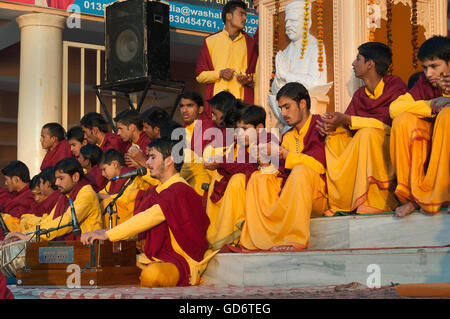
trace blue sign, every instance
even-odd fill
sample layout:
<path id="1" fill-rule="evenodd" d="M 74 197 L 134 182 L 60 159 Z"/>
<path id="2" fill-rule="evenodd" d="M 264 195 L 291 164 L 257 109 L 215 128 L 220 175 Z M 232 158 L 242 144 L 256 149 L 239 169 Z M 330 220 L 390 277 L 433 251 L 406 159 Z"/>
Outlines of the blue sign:
<path id="1" fill-rule="evenodd" d="M 95 15 L 104 16 L 104 12 L 105 6 L 111 3 L 115 2 L 116 1 L 104 0 L 75 0 L 72 5 L 73 6 L 69 7 L 67 11 L 78 11 L 82 13 Z"/>
<path id="2" fill-rule="evenodd" d="M 212 33 L 218 32 L 224 28 L 224 26 L 221 15 L 222 10 L 213 8 L 198 6 L 174 2 L 170 2 L 170 26 L 173 27 Z M 248 14 L 245 30 L 249 35 L 254 35 L 258 26 L 258 18 L 256 15 Z"/>
<path id="3" fill-rule="evenodd" d="M 222 9 L 216 8 L 189 4 L 171 1 L 169 1 L 170 11 L 170 26 L 176 28 L 212 33 L 218 32 L 223 29 L 224 25 L 221 16 Z M 83 13 L 95 15 L 104 16 L 105 6 L 113 2 L 109 0 L 75 0 L 72 5 L 68 10 Z M 253 36 L 258 26 L 258 16 L 254 14 L 248 13 L 245 31 L 249 34 Z"/>

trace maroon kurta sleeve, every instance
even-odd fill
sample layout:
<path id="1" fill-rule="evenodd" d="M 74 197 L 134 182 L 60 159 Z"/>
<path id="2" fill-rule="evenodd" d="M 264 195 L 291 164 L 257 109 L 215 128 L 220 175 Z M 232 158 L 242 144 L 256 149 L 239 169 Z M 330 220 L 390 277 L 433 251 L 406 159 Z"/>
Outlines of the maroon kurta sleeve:
<path id="1" fill-rule="evenodd" d="M 16 218 L 20 218 L 23 214 L 30 213 L 34 213 L 36 207 L 36 203 L 32 193 L 28 185 L 30 184 L 26 184 L 22 190 L 15 194 L 13 198 L 6 203 L 3 208 L 3 213 L 6 213 Z"/>
<path id="2" fill-rule="evenodd" d="M 130 145 L 129 143 L 125 143 L 120 137 L 119 135 L 113 133 L 107 132 L 101 145 L 100 144 L 100 148 L 103 152 L 110 148 L 115 149 L 122 153 L 126 153 Z"/>
<path id="3" fill-rule="evenodd" d="M 14 296 L 10 290 L 8 289 L 5 275 L 1 272 L 0 273 L 0 299 L 15 299 Z"/>

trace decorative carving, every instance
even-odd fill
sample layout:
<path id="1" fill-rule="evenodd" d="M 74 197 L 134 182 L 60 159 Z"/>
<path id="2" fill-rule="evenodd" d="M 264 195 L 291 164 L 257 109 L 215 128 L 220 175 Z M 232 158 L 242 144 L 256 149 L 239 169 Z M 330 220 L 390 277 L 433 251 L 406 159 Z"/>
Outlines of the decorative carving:
<path id="1" fill-rule="evenodd" d="M 333 58 L 335 111 L 344 112 L 355 90 L 362 85 L 361 81 L 355 78 L 351 66 L 355 56 L 357 47 L 369 39 L 369 30 L 367 24 L 367 8 L 368 0 L 333 0 Z M 266 127 L 276 127 L 278 121 L 269 106 L 267 98 L 270 88 L 270 81 L 272 72 L 273 34 L 273 16 L 275 12 L 275 0 L 260 0 L 260 38 L 259 42 L 260 54 L 259 66 L 260 82 L 259 99 L 267 114 Z M 436 34 L 447 35 L 447 0 L 420 0 L 418 4 L 418 24 L 424 27 L 427 39 Z M 375 0 L 375 4 L 380 5 L 382 20 L 386 17 L 386 7 L 385 0 Z M 394 5 L 400 3 L 411 6 L 411 0 L 394 0 Z M 285 7 L 290 1 L 286 0 L 280 0 L 280 11 L 283 12 Z"/>
<path id="2" fill-rule="evenodd" d="M 445 30 L 446 26 L 447 0 L 422 0 L 417 2 L 417 11 L 418 9 L 417 19 L 418 25 L 423 26 L 425 30 L 425 38 L 433 37 L 431 36 L 438 34 L 447 35 Z M 386 3 L 385 0 L 374 0 L 374 4 L 380 6 L 380 10 L 382 19 L 386 19 L 387 13 Z M 406 6 L 411 7 L 413 2 L 410 0 L 393 0 L 393 5 L 401 3 Z M 361 0 L 367 8 L 370 0 Z"/>

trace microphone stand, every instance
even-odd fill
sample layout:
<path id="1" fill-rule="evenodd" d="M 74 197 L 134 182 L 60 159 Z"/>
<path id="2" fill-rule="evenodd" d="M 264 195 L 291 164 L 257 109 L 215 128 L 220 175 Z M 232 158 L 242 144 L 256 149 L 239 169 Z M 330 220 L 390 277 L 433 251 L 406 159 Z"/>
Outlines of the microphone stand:
<path id="1" fill-rule="evenodd" d="M 1 214 L 0 215 L 0 227 L 2 231 L 4 236 L 6 236 L 10 231 L 7 226 Z"/>
<path id="2" fill-rule="evenodd" d="M 118 219 L 118 212 L 113 208 L 118 198 L 123 195 L 123 194 L 126 189 L 134 180 L 136 176 L 132 176 L 122 188 L 119 192 L 107 206 L 104 211 L 102 215 L 104 216 L 107 212 L 109 215 L 109 229 L 111 229 L 113 228 L 112 223 L 112 215 L 115 213 L 117 216 Z"/>
<path id="3" fill-rule="evenodd" d="M 72 221 L 64 225 L 60 225 L 60 226 L 47 229 L 41 229 L 39 224 L 36 227 L 36 231 L 32 232 L 26 233 L 26 235 L 32 235 L 36 236 L 36 241 L 38 242 L 40 241 L 40 237 L 41 235 L 45 235 L 57 230 L 68 227 L 72 227 L 74 226 L 74 222 Z"/>

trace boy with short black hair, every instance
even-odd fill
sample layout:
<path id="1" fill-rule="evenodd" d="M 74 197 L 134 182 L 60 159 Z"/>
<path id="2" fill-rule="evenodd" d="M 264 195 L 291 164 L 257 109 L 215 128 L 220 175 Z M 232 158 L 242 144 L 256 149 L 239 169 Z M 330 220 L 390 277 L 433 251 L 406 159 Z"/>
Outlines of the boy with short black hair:
<path id="1" fill-rule="evenodd" d="M 75 126 L 71 128 L 70 128 L 67 133 L 67 139 L 69 143 L 71 151 L 74 157 L 77 158 L 80 152 L 81 147 L 86 145 L 87 143 L 83 129 L 79 126 Z"/>
<path id="2" fill-rule="evenodd" d="M 96 145 L 100 147 L 102 151 L 112 148 L 117 150 L 123 153 L 126 152 L 127 145 L 123 142 L 119 135 L 108 131 L 108 124 L 102 115 L 98 113 L 94 112 L 90 112 L 81 117 L 80 123 L 88 143 Z"/>
<path id="3" fill-rule="evenodd" d="M 396 216 L 403 217 L 418 209 L 432 214 L 449 205 L 450 201 L 450 129 L 450 38 L 442 36 L 434 36 L 423 43 L 419 50 L 418 57 L 422 64 L 424 71 L 418 80 L 408 92 L 397 99 L 390 105 L 390 115 L 393 121 L 390 143 L 390 154 L 396 173 L 397 184 L 395 193 L 402 205 L 395 210 Z"/>
<path id="4" fill-rule="evenodd" d="M 141 116 L 143 120 L 143 129 L 144 131 L 150 139 L 150 140 L 154 140 L 160 137 L 160 131 L 162 127 L 166 125 L 170 120 L 170 116 L 166 111 L 161 108 L 157 106 L 154 106 L 149 109 L 143 112 Z"/>
<path id="5" fill-rule="evenodd" d="M 143 121 L 141 116 L 138 111 L 129 109 L 127 109 L 118 114 L 114 119 L 118 130 L 118 133 L 121 138 L 123 142 L 127 144 L 125 155 L 125 162 L 128 167 L 138 168 L 142 165 L 133 159 L 137 151 L 145 152 L 145 149 L 148 144 L 151 141 L 143 129 Z"/>
<path id="6" fill-rule="evenodd" d="M 41 217 L 45 214 L 50 214 L 53 209 L 58 201 L 60 200 L 61 196 L 64 196 L 58 189 L 56 185 L 56 180 L 55 176 L 54 167 L 46 167 L 39 175 L 39 187 L 41 194 L 47 198 L 40 204 L 42 211 Z"/>
<path id="7" fill-rule="evenodd" d="M 233 104 L 236 99 L 233 94 L 227 91 L 221 91 L 215 95 L 207 101 L 211 105 L 212 119 L 218 127 L 224 127 L 224 118 L 227 112 L 231 109 Z"/>
<path id="8" fill-rule="evenodd" d="M 99 167 L 102 174 L 108 181 L 105 187 L 99 191 L 98 195 L 102 202 L 103 211 L 130 180 L 132 178 L 119 178 L 114 180 L 115 177 L 129 172 L 134 169 L 126 166 L 125 163 L 124 155 L 118 151 L 113 149 L 109 149 L 102 153 L 99 163 Z M 120 224 L 130 218 L 133 214 L 136 196 L 140 190 L 145 190 L 150 186 L 144 179 L 139 176 L 137 176 L 127 187 L 121 196 L 116 201 L 116 207 L 112 208 L 117 210 L 117 214 L 112 217 L 112 226 Z M 110 216 L 106 214 L 105 217 L 105 225 L 109 225 Z"/>
<path id="9" fill-rule="evenodd" d="M 209 184 L 210 180 L 210 176 L 203 166 L 203 157 L 205 150 L 214 139 L 213 137 L 207 138 L 205 133 L 208 129 L 217 128 L 214 123 L 204 111 L 204 105 L 202 96 L 198 93 L 194 91 L 186 91 L 178 95 L 176 101 L 176 105 L 179 109 L 184 121 L 184 134 L 186 145 L 184 152 L 185 156 L 184 164 L 180 174 L 196 191 L 200 196 L 204 196 L 204 191 L 203 184 Z"/>
<path id="10" fill-rule="evenodd" d="M 82 166 L 85 171 L 85 176 L 92 186 L 96 192 L 98 192 L 103 189 L 106 185 L 108 181 L 103 175 L 99 167 L 99 163 L 103 152 L 97 145 L 88 144 L 80 148 L 80 153 L 78 157 L 78 160 Z"/>
<path id="11" fill-rule="evenodd" d="M 3 200 L 0 204 L 0 212 L 6 225 L 10 231 L 16 230 L 22 215 L 28 213 L 35 211 L 36 203 L 29 186 L 30 180 L 29 169 L 22 161 L 12 161 L 5 167 L 1 171 L 5 178 L 5 185 L 12 196 L 7 200 Z M 0 230 L 0 240 L 3 239 L 3 232 Z"/>
<path id="12" fill-rule="evenodd" d="M 41 131 L 41 135 L 40 139 L 42 148 L 46 150 L 46 154 L 41 164 L 40 171 L 49 166 L 53 166 L 59 161 L 64 158 L 69 157 L 73 157 L 69 143 L 66 138 L 66 133 L 63 127 L 58 123 L 52 122 L 54 123 L 48 123 L 43 126 Z"/>

